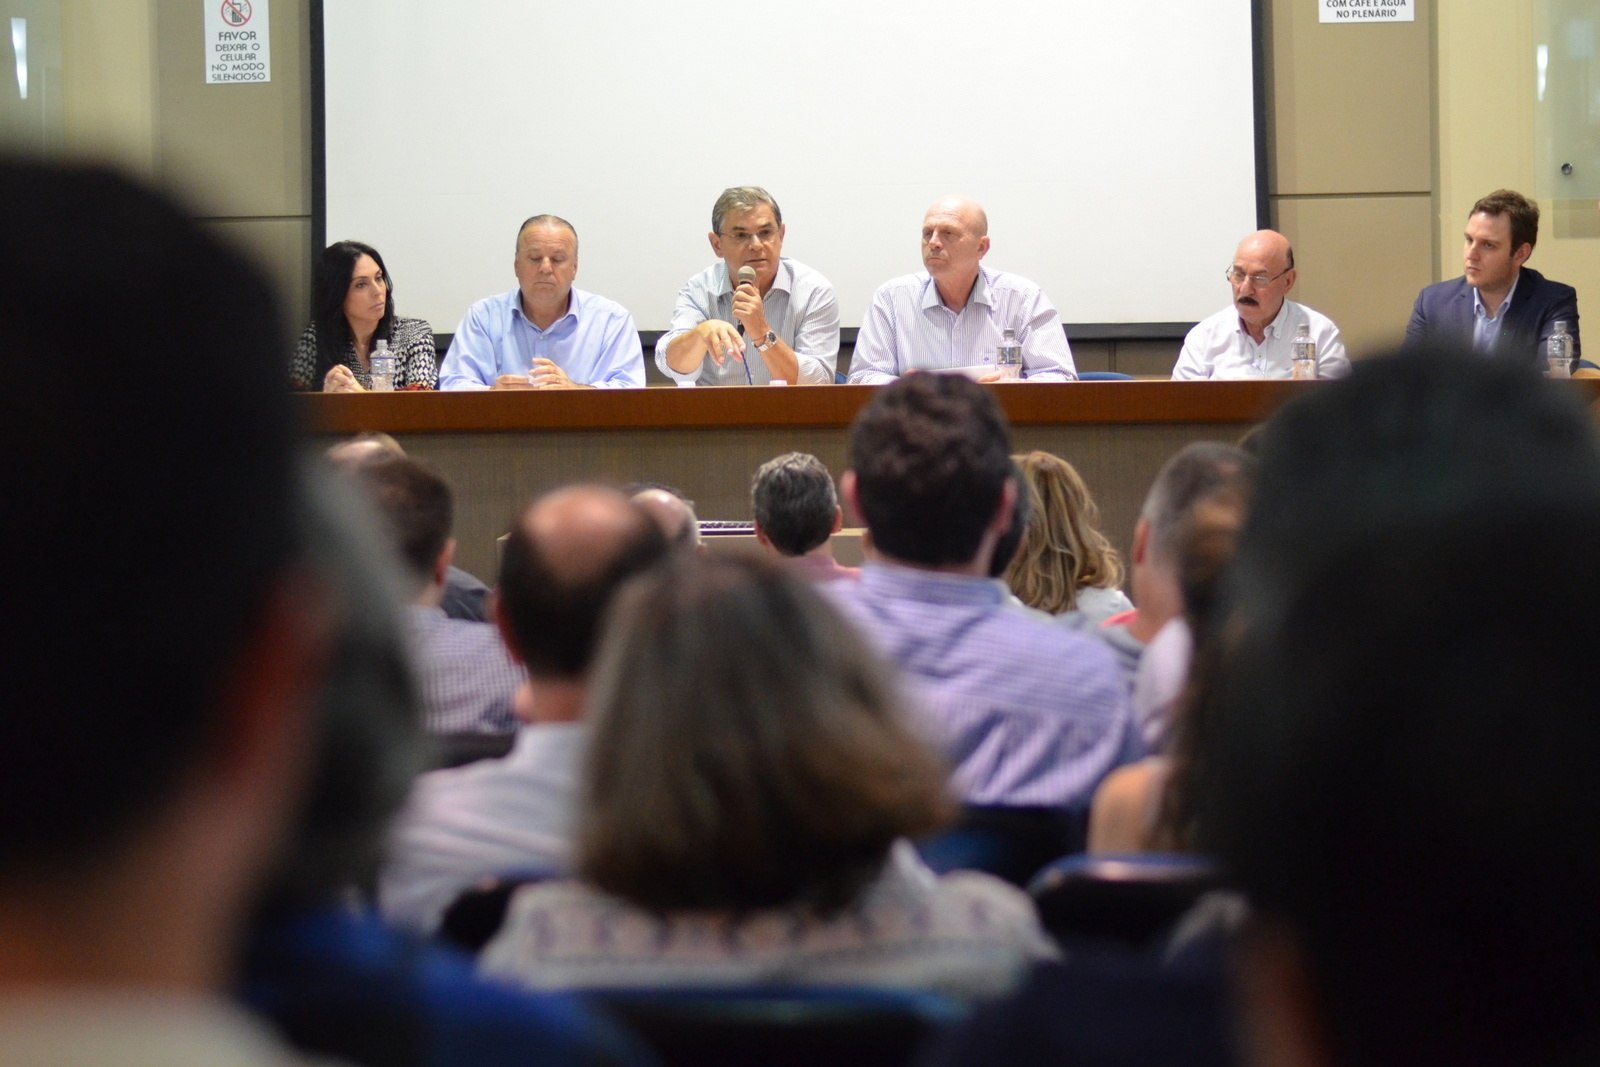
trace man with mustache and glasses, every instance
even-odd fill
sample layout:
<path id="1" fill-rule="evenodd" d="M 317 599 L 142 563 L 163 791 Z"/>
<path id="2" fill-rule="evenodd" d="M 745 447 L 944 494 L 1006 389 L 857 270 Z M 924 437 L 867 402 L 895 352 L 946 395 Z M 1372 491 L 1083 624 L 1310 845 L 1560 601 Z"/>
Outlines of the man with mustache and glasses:
<path id="1" fill-rule="evenodd" d="M 1186 337 L 1171 377 L 1175 380 L 1291 378 L 1293 345 L 1300 325 L 1305 323 L 1316 346 L 1318 378 L 1334 378 L 1346 376 L 1351 368 L 1338 329 L 1332 321 L 1315 310 L 1286 299 L 1297 278 L 1292 247 L 1285 236 L 1273 230 L 1261 230 L 1243 238 L 1225 275 L 1232 288 L 1233 305 L 1198 323 Z"/>

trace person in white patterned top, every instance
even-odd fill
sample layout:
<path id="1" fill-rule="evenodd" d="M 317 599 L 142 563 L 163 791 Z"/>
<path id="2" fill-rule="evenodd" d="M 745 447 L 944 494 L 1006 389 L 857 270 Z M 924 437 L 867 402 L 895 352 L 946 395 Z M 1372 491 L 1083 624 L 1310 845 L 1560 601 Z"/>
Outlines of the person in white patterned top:
<path id="1" fill-rule="evenodd" d="M 395 317 L 393 282 L 378 250 L 357 241 L 340 241 L 326 248 L 316 264 L 314 317 L 299 339 L 291 366 L 291 383 L 296 389 L 335 392 L 364 392 L 371 386 L 370 357 L 378 340 L 386 340 L 395 359 L 394 389 L 435 389 L 439 364 L 431 326 L 426 320 Z"/>
<path id="2" fill-rule="evenodd" d="M 901 840 L 938 829 L 951 814 L 944 767 L 903 718 L 886 668 L 803 577 L 769 559 L 688 555 L 634 581 L 615 603 L 595 673 L 588 716 L 592 727 L 575 857 L 576 880 L 524 886 L 512 899 L 503 929 L 481 956 L 482 971 L 533 986 L 700 985 L 726 983 L 914 986 L 960 996 L 1004 992 L 1032 959 L 1055 955 L 1025 894 L 977 871 L 935 877 Z"/>

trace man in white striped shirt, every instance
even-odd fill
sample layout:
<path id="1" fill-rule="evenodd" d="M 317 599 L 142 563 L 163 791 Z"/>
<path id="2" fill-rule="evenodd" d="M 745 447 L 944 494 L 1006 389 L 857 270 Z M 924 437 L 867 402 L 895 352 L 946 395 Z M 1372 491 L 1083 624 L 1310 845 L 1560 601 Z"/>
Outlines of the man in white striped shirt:
<path id="1" fill-rule="evenodd" d="M 1019 276 L 985 268 L 980 264 L 990 247 L 987 216 L 980 205 L 969 199 L 952 196 L 939 200 L 928 209 L 923 221 L 921 243 L 925 271 L 888 281 L 876 291 L 854 347 L 848 380 L 852 384 L 883 384 L 912 371 L 970 369 L 980 381 L 1000 381 L 1003 375 L 992 363 L 1007 328 L 1013 329 L 1023 355 L 1023 378 L 1035 381 L 1069 381 L 1077 378 L 1071 351 L 1055 307 L 1036 284 Z"/>

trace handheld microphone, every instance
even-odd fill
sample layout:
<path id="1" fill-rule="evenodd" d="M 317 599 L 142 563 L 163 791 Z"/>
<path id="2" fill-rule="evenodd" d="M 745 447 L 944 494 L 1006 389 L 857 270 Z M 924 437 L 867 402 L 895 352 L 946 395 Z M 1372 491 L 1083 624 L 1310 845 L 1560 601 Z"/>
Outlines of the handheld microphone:
<path id="1" fill-rule="evenodd" d="M 757 279 L 757 272 L 753 267 L 746 265 L 738 269 L 736 276 L 736 287 L 747 284 L 754 285 Z M 743 337 L 745 329 L 743 322 L 737 322 L 736 327 L 739 334 Z"/>
<path id="2" fill-rule="evenodd" d="M 757 279 L 757 272 L 753 267 L 746 265 L 738 269 L 736 276 L 736 285 L 741 286 L 747 284 L 754 285 Z M 745 336 L 745 327 L 742 321 L 736 321 L 736 329 L 741 338 Z M 744 368 L 748 384 L 753 384 L 751 373 L 747 363 Z"/>

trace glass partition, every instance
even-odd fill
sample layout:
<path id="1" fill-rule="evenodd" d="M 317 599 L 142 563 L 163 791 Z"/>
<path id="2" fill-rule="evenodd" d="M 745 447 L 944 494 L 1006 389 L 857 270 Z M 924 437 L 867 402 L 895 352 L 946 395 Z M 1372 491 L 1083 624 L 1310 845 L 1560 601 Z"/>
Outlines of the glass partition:
<path id="1" fill-rule="evenodd" d="M 0 115 L 0 146 L 34 154 L 59 155 L 64 149 L 64 102 L 62 68 L 63 42 L 61 0 L 0 0 Z"/>
<path id="2" fill-rule="evenodd" d="M 1600 65 L 1597 61 L 1597 44 L 1600 40 L 1600 9 L 1593 0 L 1537 0 L 1534 6 L 1535 193 L 1541 200 L 1600 200 Z"/>

